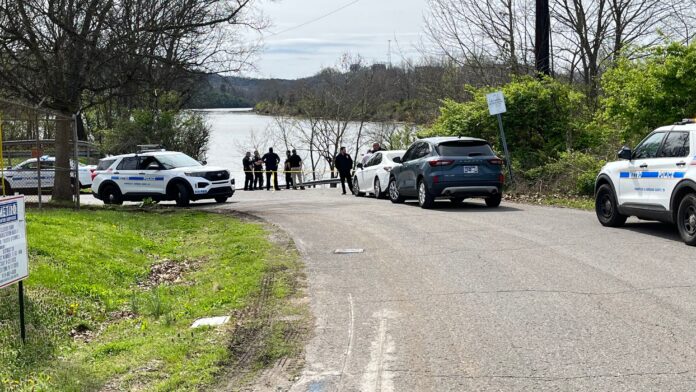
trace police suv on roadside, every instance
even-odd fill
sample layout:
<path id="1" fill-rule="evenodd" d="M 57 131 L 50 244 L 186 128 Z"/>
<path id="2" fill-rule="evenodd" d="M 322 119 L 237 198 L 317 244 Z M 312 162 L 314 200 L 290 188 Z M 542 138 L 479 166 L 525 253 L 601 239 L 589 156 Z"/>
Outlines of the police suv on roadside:
<path id="1" fill-rule="evenodd" d="M 177 152 L 147 150 L 139 153 L 108 157 L 100 160 L 92 186 L 93 195 L 107 204 L 121 204 L 125 201 L 141 201 L 148 197 L 156 201 L 173 200 L 180 206 L 187 206 L 192 200 L 213 199 L 219 203 L 223 203 L 234 194 L 235 188 L 234 179 L 230 179 L 230 172 L 224 169 L 206 166 L 185 154 Z"/>
<path id="2" fill-rule="evenodd" d="M 627 147 L 621 149 L 619 156 L 622 160 L 608 163 L 602 168 L 597 178 L 595 188 L 596 199 L 595 204 L 597 217 L 602 225 L 613 227 L 622 226 L 630 215 L 646 220 L 656 220 L 676 224 L 681 237 L 686 244 L 696 246 L 696 123 L 692 120 L 684 120 L 674 125 L 662 127 L 652 132 L 633 150 Z"/>

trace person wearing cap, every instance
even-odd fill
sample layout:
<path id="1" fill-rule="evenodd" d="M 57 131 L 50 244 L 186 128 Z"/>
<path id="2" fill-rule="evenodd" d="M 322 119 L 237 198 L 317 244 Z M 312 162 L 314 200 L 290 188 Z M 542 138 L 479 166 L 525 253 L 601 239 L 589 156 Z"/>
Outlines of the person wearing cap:
<path id="1" fill-rule="evenodd" d="M 352 177 L 351 172 L 353 168 L 353 163 L 352 159 L 346 150 L 346 147 L 341 147 L 339 154 L 335 158 L 335 167 L 339 173 L 343 194 L 344 195 L 347 193 L 345 183 L 348 182 L 349 189 L 352 191 L 353 187 Z"/>

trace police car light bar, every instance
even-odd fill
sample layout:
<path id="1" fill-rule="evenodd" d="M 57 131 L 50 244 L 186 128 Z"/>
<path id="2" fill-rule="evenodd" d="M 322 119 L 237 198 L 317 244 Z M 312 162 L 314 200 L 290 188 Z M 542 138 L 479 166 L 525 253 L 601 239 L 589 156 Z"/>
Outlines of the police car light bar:
<path id="1" fill-rule="evenodd" d="M 167 150 L 162 147 L 164 146 L 153 144 L 149 144 L 145 145 L 137 145 L 138 151 L 138 153 L 151 152 L 158 152 L 165 151 Z"/>
<path id="2" fill-rule="evenodd" d="M 679 122 L 677 122 L 673 125 L 683 125 L 696 123 L 696 119 L 686 118 L 684 119 L 683 119 Z"/>

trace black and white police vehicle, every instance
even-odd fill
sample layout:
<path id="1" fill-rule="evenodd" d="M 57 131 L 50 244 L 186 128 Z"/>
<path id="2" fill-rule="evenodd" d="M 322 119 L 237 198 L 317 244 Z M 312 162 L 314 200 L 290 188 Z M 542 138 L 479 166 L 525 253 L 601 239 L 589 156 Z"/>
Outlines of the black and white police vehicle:
<path id="1" fill-rule="evenodd" d="M 674 125 L 659 128 L 651 133 L 633 150 L 627 147 L 622 148 L 619 154 L 620 161 L 609 162 L 601 169 L 595 184 L 595 206 L 597 217 L 602 225 L 612 227 L 622 226 L 630 215 L 646 220 L 655 220 L 676 224 L 681 237 L 686 244 L 696 247 L 696 123 L 692 120 L 685 120 Z"/>
<path id="2" fill-rule="evenodd" d="M 235 188 L 234 179 L 230 179 L 230 172 L 222 168 L 210 167 L 203 164 L 183 153 L 177 152 L 146 150 L 142 152 L 108 157 L 100 160 L 92 185 L 93 195 L 107 204 L 121 204 L 125 201 L 141 201 L 147 198 L 157 201 L 174 200 L 178 206 L 187 206 L 192 200 L 213 199 L 219 203 L 223 203 L 234 194 Z"/>

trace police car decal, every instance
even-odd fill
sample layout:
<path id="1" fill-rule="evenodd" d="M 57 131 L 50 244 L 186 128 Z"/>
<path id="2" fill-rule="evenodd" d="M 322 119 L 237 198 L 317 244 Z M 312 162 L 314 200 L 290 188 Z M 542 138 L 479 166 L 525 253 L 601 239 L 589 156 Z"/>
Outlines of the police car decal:
<path id="1" fill-rule="evenodd" d="M 684 178 L 686 172 L 675 172 L 667 171 L 663 172 L 653 171 L 640 171 L 636 172 L 620 172 L 620 178 L 625 179 L 654 178 L 663 179 Z"/>

